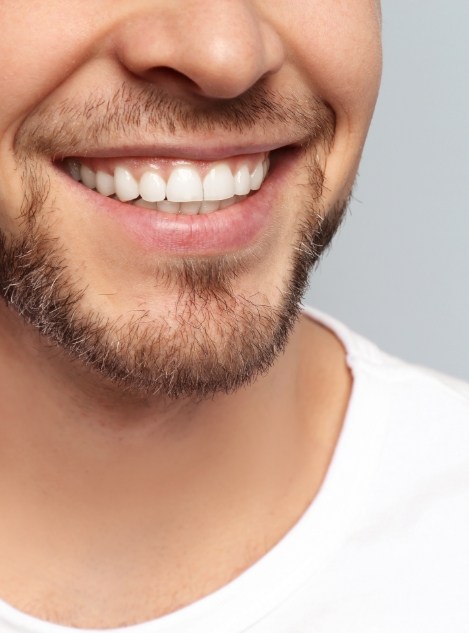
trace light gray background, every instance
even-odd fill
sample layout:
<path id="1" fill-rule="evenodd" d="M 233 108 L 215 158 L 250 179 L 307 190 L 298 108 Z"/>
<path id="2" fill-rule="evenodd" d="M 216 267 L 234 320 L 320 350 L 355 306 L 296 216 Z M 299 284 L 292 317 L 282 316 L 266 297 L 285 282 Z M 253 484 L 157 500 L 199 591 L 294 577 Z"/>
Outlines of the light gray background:
<path id="1" fill-rule="evenodd" d="M 469 380 L 469 0 L 383 0 L 384 73 L 381 93 L 362 163 L 350 213 L 327 255 L 313 275 L 306 302 L 332 314 L 372 340 L 385 350 L 406 359 Z"/>

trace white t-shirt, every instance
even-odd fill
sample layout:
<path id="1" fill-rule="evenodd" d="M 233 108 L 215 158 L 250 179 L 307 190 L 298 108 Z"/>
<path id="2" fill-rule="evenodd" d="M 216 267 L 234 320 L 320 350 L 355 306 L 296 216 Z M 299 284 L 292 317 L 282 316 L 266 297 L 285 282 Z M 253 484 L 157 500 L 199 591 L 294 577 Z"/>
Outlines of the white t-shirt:
<path id="1" fill-rule="evenodd" d="M 345 423 L 330 468 L 319 494 L 300 520 L 269 553 L 229 584 L 196 603 L 154 621 L 119 629 L 106 629 L 106 633 L 374 633 L 469 633 L 469 385 L 394 359 L 329 317 L 305 308 L 313 318 L 329 327 L 343 341 L 354 381 Z M 86 629 L 76 629 L 48 623 L 26 615 L 0 601 L 0 633 L 84 633 Z"/>

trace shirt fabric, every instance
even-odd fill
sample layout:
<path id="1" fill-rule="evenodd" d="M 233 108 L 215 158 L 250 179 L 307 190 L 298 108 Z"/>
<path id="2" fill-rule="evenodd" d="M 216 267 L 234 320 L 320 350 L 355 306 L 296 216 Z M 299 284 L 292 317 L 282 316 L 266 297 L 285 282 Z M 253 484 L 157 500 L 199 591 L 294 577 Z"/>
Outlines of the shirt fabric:
<path id="1" fill-rule="evenodd" d="M 105 629 L 106 633 L 359 633 L 467 633 L 469 629 L 469 384 L 395 359 L 337 321 L 307 307 L 303 312 L 333 331 L 343 343 L 354 382 L 344 424 L 329 470 L 316 498 L 297 523 L 265 556 L 227 585 L 195 603 L 153 621 L 117 629 Z M 76 629 L 46 622 L 29 616 L 0 600 L 0 633 L 96 633 L 99 629 Z"/>

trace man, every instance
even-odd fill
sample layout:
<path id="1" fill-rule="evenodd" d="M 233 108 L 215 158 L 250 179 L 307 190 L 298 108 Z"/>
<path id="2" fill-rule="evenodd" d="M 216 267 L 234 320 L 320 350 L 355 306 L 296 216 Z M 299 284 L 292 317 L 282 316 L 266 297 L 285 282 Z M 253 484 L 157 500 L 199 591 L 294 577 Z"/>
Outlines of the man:
<path id="1" fill-rule="evenodd" d="M 237 0 L 74 0 L 33 3 L 26 0 L 4 0 L 2 7 L 0 138 L 1 342 L 0 630 L 10 633 L 123 628 L 126 632 L 209 632 L 468 631 L 468 512 L 469 393 L 467 387 L 391 359 L 332 319 L 299 307 L 309 270 L 327 246 L 344 213 L 376 99 L 380 74 L 380 12 L 375 0 L 274 2 Z"/>

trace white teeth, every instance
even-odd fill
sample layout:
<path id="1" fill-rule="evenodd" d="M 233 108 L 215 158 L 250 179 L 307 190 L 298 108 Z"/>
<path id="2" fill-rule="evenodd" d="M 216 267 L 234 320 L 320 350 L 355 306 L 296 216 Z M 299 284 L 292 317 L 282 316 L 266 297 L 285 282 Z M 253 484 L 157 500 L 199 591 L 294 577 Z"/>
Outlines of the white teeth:
<path id="1" fill-rule="evenodd" d="M 221 201 L 219 209 L 223 209 L 228 207 L 235 203 L 237 200 L 235 196 L 231 197 L 231 198 L 224 200 Z"/>
<path id="2" fill-rule="evenodd" d="M 85 165 L 81 165 L 80 172 L 81 179 L 84 185 L 90 189 L 94 189 L 96 185 L 96 176 L 94 172 L 89 168 Z"/>
<path id="3" fill-rule="evenodd" d="M 258 163 L 255 169 L 250 178 L 251 182 L 250 186 L 252 190 L 258 190 L 262 184 L 264 177 L 264 169 L 262 163 Z"/>
<path id="4" fill-rule="evenodd" d="M 140 198 L 137 200 L 133 201 L 133 205 L 153 210 L 157 210 L 157 203 L 155 202 L 149 202 Z"/>
<path id="5" fill-rule="evenodd" d="M 160 174 L 153 170 L 145 171 L 138 182 L 129 170 L 117 165 L 113 175 L 103 171 L 95 172 L 87 166 L 71 158 L 65 160 L 65 165 L 71 176 L 76 180 L 81 180 L 86 187 L 97 190 L 101 195 L 114 197 L 123 202 L 131 202 L 140 207 L 172 213 L 195 214 L 206 214 L 228 207 L 242 200 L 251 192 L 260 188 L 269 168 L 269 159 L 258 162 L 251 174 L 247 163 L 241 164 L 236 171 L 234 177 L 228 163 L 222 162 L 214 164 L 202 180 L 196 168 L 188 165 L 179 165 L 171 171 L 167 184 Z"/>
<path id="6" fill-rule="evenodd" d="M 181 202 L 200 201 L 203 199 L 203 189 L 201 180 L 197 170 L 187 166 L 174 169 L 171 174 L 167 183 L 166 196 L 169 201 Z"/>
<path id="7" fill-rule="evenodd" d="M 199 211 L 200 214 L 204 214 L 219 210 L 220 206 L 220 201 L 217 200 L 213 201 L 208 201 L 208 200 L 202 202 Z"/>
<path id="8" fill-rule="evenodd" d="M 139 187 L 141 197 L 145 200 L 151 202 L 156 202 L 164 200 L 166 195 L 166 184 L 162 177 L 154 172 L 149 171 L 144 173 L 140 180 Z"/>
<path id="9" fill-rule="evenodd" d="M 129 171 L 121 167 L 116 167 L 114 174 L 116 192 L 118 199 L 124 202 L 139 198 L 139 188 L 138 183 Z"/>
<path id="10" fill-rule="evenodd" d="M 157 202 L 157 208 L 159 211 L 163 211 L 167 213 L 172 213 L 174 214 L 179 212 L 180 208 L 180 204 L 181 203 L 164 200 L 165 201 L 161 201 Z"/>
<path id="11" fill-rule="evenodd" d="M 204 200 L 223 200 L 231 197 L 235 194 L 234 179 L 231 170 L 226 163 L 219 163 L 211 169 L 205 177 L 203 183 L 203 196 Z"/>
<path id="12" fill-rule="evenodd" d="M 115 194 L 115 180 L 113 176 L 99 170 L 96 174 L 96 188 L 98 192 L 105 196 L 109 196 Z"/>
<path id="13" fill-rule="evenodd" d="M 200 201 L 181 202 L 180 207 L 180 212 L 186 214 L 197 214 L 202 204 L 202 201 L 198 200 Z"/>
<path id="14" fill-rule="evenodd" d="M 234 178 L 235 188 L 235 195 L 244 195 L 249 193 L 251 188 L 251 180 L 249 170 L 247 165 L 243 165 L 236 173 Z"/>

